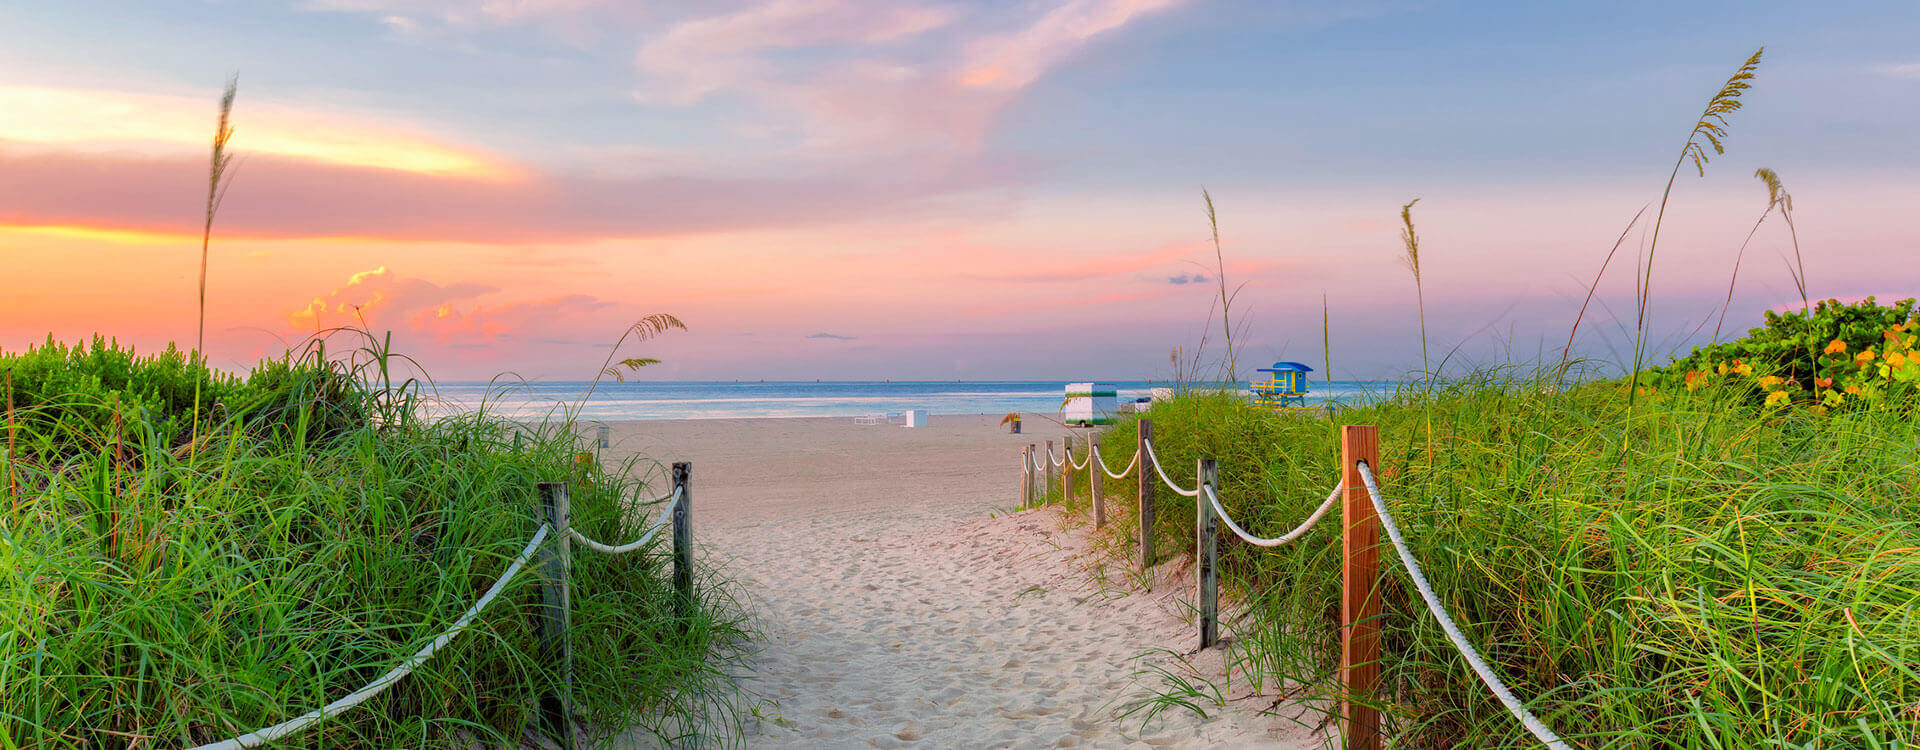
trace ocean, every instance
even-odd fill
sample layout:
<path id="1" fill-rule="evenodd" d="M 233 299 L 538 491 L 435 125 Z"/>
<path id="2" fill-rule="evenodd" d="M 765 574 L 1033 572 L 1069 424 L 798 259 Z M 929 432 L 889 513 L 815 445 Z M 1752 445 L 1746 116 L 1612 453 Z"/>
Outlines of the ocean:
<path id="1" fill-rule="evenodd" d="M 601 382 L 576 416 L 582 420 L 713 419 L 736 418 L 850 417 L 924 409 L 935 415 L 1003 414 L 1008 412 L 1059 413 L 1067 381 L 1008 381 L 882 382 L 862 381 L 820 382 L 756 381 L 752 382 Z M 441 383 L 428 392 L 431 412 L 438 414 L 469 412 L 485 405 L 488 412 L 511 418 L 535 419 L 558 414 L 561 407 L 576 404 L 588 383 L 559 381 L 491 386 L 481 382 Z M 1323 405 L 1330 400 L 1353 401 L 1381 393 L 1384 383 L 1338 381 L 1314 384 L 1307 398 L 1308 405 Z M 1121 403 L 1149 395 L 1150 389 L 1169 385 L 1161 381 L 1115 382 Z"/>

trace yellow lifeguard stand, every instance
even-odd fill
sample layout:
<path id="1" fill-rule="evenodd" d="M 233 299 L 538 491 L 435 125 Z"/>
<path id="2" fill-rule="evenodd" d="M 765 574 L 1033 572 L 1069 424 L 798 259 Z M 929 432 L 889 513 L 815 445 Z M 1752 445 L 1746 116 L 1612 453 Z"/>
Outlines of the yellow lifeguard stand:
<path id="1" fill-rule="evenodd" d="M 1259 368 L 1257 372 L 1270 373 L 1270 378 L 1264 382 L 1256 381 L 1250 384 L 1257 405 L 1272 408 L 1304 408 L 1304 397 L 1308 390 L 1306 375 L 1314 369 L 1299 362 L 1284 361 L 1275 363 L 1271 368 Z"/>

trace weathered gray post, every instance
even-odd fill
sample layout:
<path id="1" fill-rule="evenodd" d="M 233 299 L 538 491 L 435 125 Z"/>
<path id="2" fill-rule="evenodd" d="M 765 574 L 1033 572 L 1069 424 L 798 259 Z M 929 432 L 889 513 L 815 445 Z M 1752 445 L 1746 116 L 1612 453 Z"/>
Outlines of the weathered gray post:
<path id="1" fill-rule="evenodd" d="M 606 449 L 610 447 L 610 426 L 604 423 L 597 425 L 597 435 L 598 447 L 601 449 Z"/>
<path id="2" fill-rule="evenodd" d="M 1073 440 L 1072 436 L 1068 436 L 1065 440 L 1065 445 L 1063 449 L 1062 484 L 1063 503 L 1068 505 L 1072 504 L 1074 483 Z"/>
<path id="3" fill-rule="evenodd" d="M 1045 494 L 1042 498 L 1042 503 L 1048 503 L 1052 501 L 1055 482 L 1055 467 L 1053 461 L 1053 440 L 1047 440 L 1045 457 L 1043 465 L 1043 469 L 1045 476 Z"/>
<path id="4" fill-rule="evenodd" d="M 1216 460 L 1212 459 L 1198 459 L 1197 474 L 1201 491 L 1196 498 L 1197 511 L 1196 526 L 1196 555 L 1198 562 L 1197 587 L 1197 601 L 1199 606 L 1200 648 L 1205 649 L 1213 646 L 1217 642 L 1218 578 L 1217 556 L 1218 518 L 1210 501 L 1206 495 L 1206 488 L 1211 487 L 1218 493 Z"/>
<path id="5" fill-rule="evenodd" d="M 676 593 L 676 611 L 683 630 L 690 627 L 694 611 L 692 519 L 691 514 L 690 462 L 676 462 L 671 466 L 674 486 L 679 496 L 678 502 L 674 506 L 672 519 L 674 556 L 673 580 Z"/>
<path id="6" fill-rule="evenodd" d="M 1096 528 L 1104 528 L 1105 519 L 1103 468 L 1099 464 L 1099 457 L 1097 453 L 1097 445 L 1090 436 L 1089 441 L 1089 450 L 1088 471 L 1091 497 Z"/>
<path id="7" fill-rule="evenodd" d="M 541 639 L 543 662 L 555 666 L 560 675 L 558 692 L 550 692 L 539 699 L 540 714 L 546 731 L 568 750 L 574 747 L 572 686 L 574 674 L 569 633 L 570 619 L 570 502 L 569 485 L 565 482 L 542 482 L 537 484 L 544 520 L 551 528 L 549 542 L 539 551 L 539 564 L 542 574 Z"/>
<path id="8" fill-rule="evenodd" d="M 1138 536 L 1141 570 L 1146 571 L 1154 562 L 1152 531 L 1154 520 L 1153 493 L 1154 472 L 1146 470 L 1151 459 L 1147 454 L 1147 445 L 1153 434 L 1151 419 L 1140 419 L 1137 423 L 1138 427 L 1137 442 L 1138 448 L 1137 485 L 1139 529 Z"/>
<path id="9" fill-rule="evenodd" d="M 1028 449 L 1023 448 L 1021 454 L 1023 468 L 1020 476 L 1019 493 L 1019 507 L 1024 507 L 1029 504 L 1031 496 L 1031 479 L 1032 469 L 1030 453 Z"/>
<path id="10" fill-rule="evenodd" d="M 1035 504 L 1040 491 L 1039 487 L 1040 481 L 1039 470 L 1035 463 L 1037 457 L 1037 444 L 1029 444 L 1028 448 L 1029 492 L 1027 499 L 1026 506 L 1031 506 Z"/>

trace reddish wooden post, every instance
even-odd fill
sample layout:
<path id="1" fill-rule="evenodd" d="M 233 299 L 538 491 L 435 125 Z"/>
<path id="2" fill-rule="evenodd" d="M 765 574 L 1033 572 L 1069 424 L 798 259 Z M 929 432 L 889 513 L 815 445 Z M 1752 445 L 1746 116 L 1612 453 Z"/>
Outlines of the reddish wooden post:
<path id="1" fill-rule="evenodd" d="M 1342 440 L 1343 490 L 1343 558 L 1341 612 L 1341 675 L 1348 695 L 1365 700 L 1377 696 L 1380 672 L 1379 593 L 1378 548 L 1381 536 L 1380 521 L 1356 466 L 1363 461 L 1376 473 L 1380 464 L 1377 426 L 1344 426 Z M 1379 711 L 1350 699 L 1343 710 L 1345 747 L 1351 750 L 1379 750 L 1382 746 Z"/>
<path id="2" fill-rule="evenodd" d="M 1136 470 L 1138 505 L 1138 529 L 1139 559 L 1142 571 L 1149 569 L 1154 561 L 1152 531 L 1154 519 L 1153 496 L 1155 477 L 1148 469 L 1151 459 L 1146 455 L 1148 442 L 1152 437 L 1153 432 L 1151 419 L 1140 419 L 1137 423 L 1137 442 L 1138 456 Z"/>

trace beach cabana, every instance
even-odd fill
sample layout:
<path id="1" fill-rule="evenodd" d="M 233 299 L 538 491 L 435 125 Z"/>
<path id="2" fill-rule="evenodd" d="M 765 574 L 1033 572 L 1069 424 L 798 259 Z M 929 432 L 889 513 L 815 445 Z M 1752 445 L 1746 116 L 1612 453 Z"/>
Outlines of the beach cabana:
<path id="1" fill-rule="evenodd" d="M 1313 372 L 1313 368 L 1298 362 L 1281 361 L 1268 368 L 1259 368 L 1258 372 L 1270 374 L 1265 381 L 1254 380 L 1250 385 L 1257 405 L 1273 408 L 1304 407 L 1304 397 L 1308 390 L 1307 373 Z"/>

